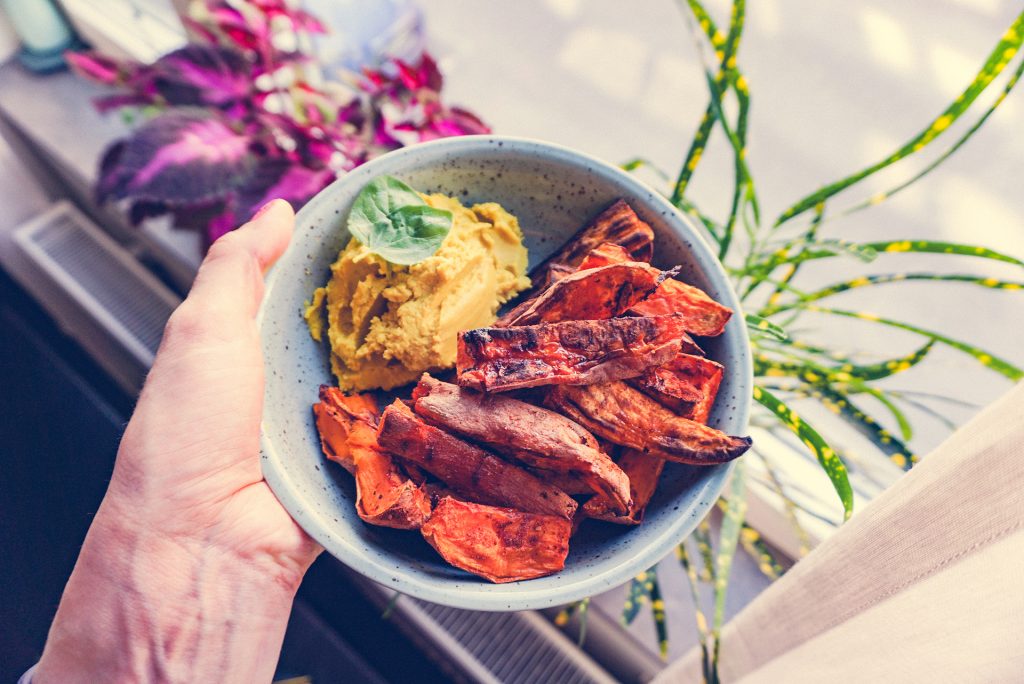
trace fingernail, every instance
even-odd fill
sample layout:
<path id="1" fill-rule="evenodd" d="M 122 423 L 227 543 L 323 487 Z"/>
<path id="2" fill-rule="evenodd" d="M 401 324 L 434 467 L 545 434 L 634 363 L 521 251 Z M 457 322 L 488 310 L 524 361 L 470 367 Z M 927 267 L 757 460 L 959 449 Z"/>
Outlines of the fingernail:
<path id="1" fill-rule="evenodd" d="M 274 204 L 280 201 L 279 199 L 273 199 L 261 206 L 253 216 L 252 219 L 253 220 L 257 219 L 270 210 Z"/>

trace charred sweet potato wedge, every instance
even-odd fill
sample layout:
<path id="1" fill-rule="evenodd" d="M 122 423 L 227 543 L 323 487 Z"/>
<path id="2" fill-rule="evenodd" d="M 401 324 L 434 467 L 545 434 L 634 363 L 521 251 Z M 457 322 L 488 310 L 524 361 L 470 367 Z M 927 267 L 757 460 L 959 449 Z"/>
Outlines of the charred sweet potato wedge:
<path id="1" fill-rule="evenodd" d="M 673 278 L 667 278 L 662 281 L 657 289 L 649 297 L 631 306 L 630 313 L 643 316 L 653 316 L 677 313 L 686 316 L 688 333 L 701 336 L 716 336 L 721 334 L 732 314 L 732 310 L 715 301 L 700 289 Z M 631 263 L 631 255 L 619 246 L 614 244 L 601 244 L 588 253 L 579 266 L 578 272 L 607 268 L 612 264 Z M 649 267 L 652 271 L 657 271 L 653 267 Z"/>
<path id="2" fill-rule="evenodd" d="M 356 510 L 361 519 L 371 524 L 399 529 L 419 529 L 431 514 L 431 503 L 428 494 L 402 473 L 391 457 L 379 447 L 376 437 L 376 427 L 362 421 L 355 421 L 349 436 L 349 446 L 355 465 L 355 478 L 357 489 Z"/>
<path id="3" fill-rule="evenodd" d="M 605 495 L 609 501 L 609 506 L 621 512 L 627 512 L 630 502 L 629 481 L 625 474 L 600 447 L 595 437 L 575 422 L 555 412 L 502 395 L 486 394 L 437 380 L 425 373 L 413 393 L 414 411 L 428 422 L 487 446 L 530 467 L 575 476 L 583 480 L 593 492 Z"/>
<path id="4" fill-rule="evenodd" d="M 644 512 L 654 493 L 666 461 L 642 452 L 630 449 L 624 449 L 617 463 L 629 478 L 632 502 L 625 513 L 619 512 L 605 496 L 594 496 L 581 507 L 581 514 L 587 517 L 625 525 L 639 525 L 643 520 Z"/>
<path id="5" fill-rule="evenodd" d="M 550 280 L 548 272 L 554 265 L 576 268 L 591 250 L 603 243 L 611 243 L 621 246 L 630 256 L 632 261 L 649 262 L 653 253 L 654 233 L 650 226 L 639 218 L 629 204 L 620 199 L 615 202 L 582 228 L 558 251 L 551 256 L 531 273 L 531 279 L 537 283 L 546 283 Z"/>
<path id="6" fill-rule="evenodd" d="M 312 406 L 322 450 L 326 458 L 337 463 L 354 476 L 355 465 L 347 443 L 349 431 L 350 419 L 335 407 L 320 401 Z"/>
<path id="7" fill-rule="evenodd" d="M 373 398 L 365 395 L 346 395 L 338 388 L 322 386 L 320 390 L 321 402 L 313 406 L 323 448 L 327 457 L 339 463 L 354 475 L 356 484 L 356 510 L 361 519 L 371 524 L 400 529 L 418 529 L 429 516 L 431 508 L 428 496 L 405 475 L 389 455 L 378 446 L 376 436 L 376 427 L 379 411 Z"/>
<path id="8" fill-rule="evenodd" d="M 752 444 L 751 438 L 730 436 L 695 421 L 680 417 L 645 394 L 623 382 L 611 382 L 597 385 L 579 386 L 558 385 L 549 388 L 545 400 L 546 405 L 579 423 L 596 435 L 619 445 L 669 460 L 696 465 L 712 465 L 727 462 L 743 454 Z"/>
<path id="9" fill-rule="evenodd" d="M 672 409 L 681 417 L 706 424 L 722 378 L 723 366 L 702 357 L 680 354 L 669 363 L 628 382 L 641 389 L 664 405 Z M 604 496 L 594 496 L 583 505 L 577 514 L 614 523 L 632 525 L 642 522 L 644 511 L 654 492 L 666 460 L 625 448 L 617 463 L 630 479 L 632 503 L 626 515 L 617 514 L 609 501 Z M 652 371 L 658 374 L 653 385 L 648 374 Z"/>
<path id="10" fill-rule="evenodd" d="M 567 518 L 461 501 L 450 496 L 440 500 L 429 521 L 420 528 L 423 536 L 449 564 L 497 583 L 504 583 L 546 576 L 563 569 L 568 552 L 572 524 Z"/>
<path id="11" fill-rule="evenodd" d="M 377 435 L 379 444 L 392 453 L 422 468 L 441 480 L 459 496 L 479 503 L 516 508 L 523 511 L 571 518 L 577 507 L 576 502 L 563 492 L 531 475 L 523 469 L 425 422 L 414 414 L 406 404 L 396 399 L 383 413 Z"/>
<path id="12" fill-rule="evenodd" d="M 722 365 L 704 357 L 681 353 L 663 366 L 649 369 L 642 375 L 630 380 L 629 383 L 642 390 L 650 396 L 682 416 L 701 423 L 706 423 L 715 400 L 723 375 L 724 369 Z"/>
<path id="13" fill-rule="evenodd" d="M 572 473 L 541 469 L 543 468 L 526 467 L 527 471 L 539 479 L 555 487 L 571 496 L 593 495 L 594 489 L 580 476 Z"/>
<path id="14" fill-rule="evenodd" d="M 378 404 L 371 394 L 346 394 L 339 388 L 326 385 L 321 385 L 319 392 L 320 401 L 348 414 L 354 418 L 368 422 L 375 423 L 379 417 L 380 411 Z"/>
<path id="15" fill-rule="evenodd" d="M 375 400 L 369 395 L 347 395 L 339 388 L 321 384 L 319 391 L 319 403 L 312 405 L 316 424 L 320 437 L 322 450 L 327 458 L 338 463 L 354 475 L 355 468 L 347 442 L 350 426 L 353 420 L 364 420 L 375 424 L 380 412 Z"/>
<path id="16" fill-rule="evenodd" d="M 459 333 L 456 367 L 459 385 L 488 392 L 498 392 L 550 384 L 593 384 L 641 375 L 647 368 L 664 364 L 680 351 L 685 333 L 683 316 L 633 317 L 602 320 L 576 321 L 505 328 L 482 328 Z"/>
<path id="17" fill-rule="evenodd" d="M 522 303 L 503 316 L 495 323 L 496 327 L 520 326 L 572 320 L 595 320 L 612 318 L 620 315 L 652 294 L 663 280 L 670 276 L 672 272 L 661 272 L 644 263 L 626 261 L 573 273 L 558 280 L 535 297 Z"/>
<path id="18" fill-rule="evenodd" d="M 614 243 L 607 242 L 598 245 L 585 255 L 576 270 L 583 271 L 604 267 L 613 264 L 629 262 L 633 261 L 632 257 L 629 252 L 619 245 Z"/>
<path id="19" fill-rule="evenodd" d="M 656 316 L 671 313 L 681 313 L 687 318 L 687 332 L 700 336 L 717 336 L 721 334 L 732 315 L 732 310 L 718 303 L 700 289 L 675 279 L 665 279 L 653 294 L 630 309 L 631 313 L 643 316 Z"/>

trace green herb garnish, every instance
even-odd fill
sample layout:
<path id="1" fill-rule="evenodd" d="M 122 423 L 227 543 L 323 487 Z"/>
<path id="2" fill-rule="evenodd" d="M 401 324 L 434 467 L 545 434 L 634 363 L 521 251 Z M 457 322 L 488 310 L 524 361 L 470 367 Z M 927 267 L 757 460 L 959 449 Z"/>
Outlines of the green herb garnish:
<path id="1" fill-rule="evenodd" d="M 409 186 L 396 178 L 389 176 L 381 176 L 368 183 L 358 195 L 349 214 L 348 224 L 349 232 L 371 252 L 396 265 L 410 265 L 422 261 L 436 253 L 451 229 L 453 220 L 451 212 L 431 207 Z"/>

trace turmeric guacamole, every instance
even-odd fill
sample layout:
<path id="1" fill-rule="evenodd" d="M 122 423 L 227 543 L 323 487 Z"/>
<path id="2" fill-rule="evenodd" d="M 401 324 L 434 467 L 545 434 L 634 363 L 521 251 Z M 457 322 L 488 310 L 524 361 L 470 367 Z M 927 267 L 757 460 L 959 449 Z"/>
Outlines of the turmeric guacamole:
<path id="1" fill-rule="evenodd" d="M 455 364 L 457 332 L 491 324 L 499 307 L 531 284 L 526 274 L 527 252 L 517 219 L 495 202 L 465 207 L 457 199 L 440 194 L 421 196 L 432 207 L 452 212 L 452 227 L 436 254 L 410 266 L 396 266 L 369 252 L 360 242 L 352 238 L 331 268 L 331 277 L 324 287 L 316 289 L 304 315 L 312 337 L 319 341 L 326 335 L 331 351 L 331 366 L 341 388 L 348 391 L 388 389 L 416 380 L 424 371 L 450 368 Z"/>

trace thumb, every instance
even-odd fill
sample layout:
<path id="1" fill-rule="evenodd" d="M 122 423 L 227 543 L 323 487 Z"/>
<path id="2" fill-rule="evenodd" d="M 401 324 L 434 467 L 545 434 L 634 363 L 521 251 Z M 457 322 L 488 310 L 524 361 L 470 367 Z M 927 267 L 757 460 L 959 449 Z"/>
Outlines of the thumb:
<path id="1" fill-rule="evenodd" d="M 248 223 L 218 239 L 211 247 L 198 272 L 191 290 L 183 306 L 196 309 L 202 318 L 222 329 L 251 322 L 259 306 L 263 293 L 263 274 L 286 250 L 294 228 L 294 213 L 287 201 L 276 199 L 263 206 Z"/>

